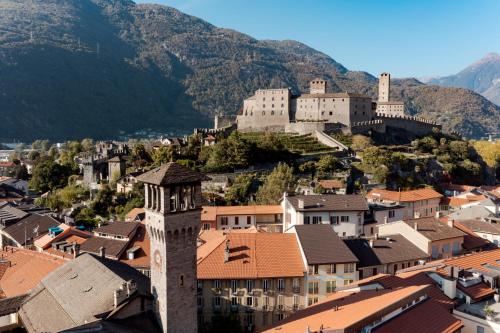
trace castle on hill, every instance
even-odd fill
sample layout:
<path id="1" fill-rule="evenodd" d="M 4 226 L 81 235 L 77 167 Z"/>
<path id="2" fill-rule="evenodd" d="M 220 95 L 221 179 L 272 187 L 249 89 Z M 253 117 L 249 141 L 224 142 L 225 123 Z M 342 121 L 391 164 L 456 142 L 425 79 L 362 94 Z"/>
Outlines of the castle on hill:
<path id="1" fill-rule="evenodd" d="M 327 81 L 320 79 L 316 79 L 310 82 L 309 93 L 293 95 L 290 88 L 278 89 L 258 89 L 254 95 L 244 100 L 242 108 L 236 118 L 237 129 L 246 132 L 258 132 L 265 131 L 286 132 L 303 134 L 326 131 L 330 132 L 339 131 L 350 134 L 367 134 L 373 132 L 386 133 L 388 128 L 396 128 L 417 136 L 429 134 L 436 128 L 441 129 L 440 125 L 422 118 L 405 115 L 405 107 L 403 102 L 390 100 L 390 73 L 382 73 L 379 78 L 379 97 L 376 103 L 370 97 L 357 93 L 327 93 Z"/>

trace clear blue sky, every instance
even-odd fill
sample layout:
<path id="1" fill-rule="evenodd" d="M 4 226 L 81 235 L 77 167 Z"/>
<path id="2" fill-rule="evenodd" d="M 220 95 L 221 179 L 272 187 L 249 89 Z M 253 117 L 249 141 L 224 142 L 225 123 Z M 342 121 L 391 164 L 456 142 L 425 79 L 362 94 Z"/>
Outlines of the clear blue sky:
<path id="1" fill-rule="evenodd" d="M 351 70 L 363 70 L 375 74 L 387 70 L 397 77 L 453 74 L 490 52 L 500 52 L 500 0 L 311 0 L 307 1 L 281 0 L 138 0 L 139 3 L 159 3 L 174 7 L 184 12 L 201 18 L 217 26 L 234 29 L 259 39 L 290 39 L 297 40 L 325 53 Z"/>

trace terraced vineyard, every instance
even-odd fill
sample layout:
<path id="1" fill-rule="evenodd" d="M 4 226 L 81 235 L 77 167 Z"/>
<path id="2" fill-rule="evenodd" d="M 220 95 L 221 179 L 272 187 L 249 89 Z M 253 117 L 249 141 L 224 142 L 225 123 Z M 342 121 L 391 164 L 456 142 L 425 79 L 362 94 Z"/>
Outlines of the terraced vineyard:
<path id="1" fill-rule="evenodd" d="M 320 153 L 335 152 L 336 150 L 321 143 L 315 138 L 309 134 L 304 135 L 300 135 L 288 133 L 276 133 L 280 141 L 286 149 L 294 153 L 305 155 L 318 154 Z M 241 134 L 244 139 L 250 142 L 258 142 L 265 134 L 261 132 L 256 132 L 252 133 L 243 133 Z"/>

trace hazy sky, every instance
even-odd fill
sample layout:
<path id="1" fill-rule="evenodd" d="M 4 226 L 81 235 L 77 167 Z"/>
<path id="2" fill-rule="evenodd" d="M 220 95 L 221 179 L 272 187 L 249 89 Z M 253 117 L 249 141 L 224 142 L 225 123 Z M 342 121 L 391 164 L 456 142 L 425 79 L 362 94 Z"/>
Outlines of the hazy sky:
<path id="1" fill-rule="evenodd" d="M 325 53 L 351 70 L 363 70 L 375 74 L 387 70 L 397 77 L 453 74 L 490 52 L 500 52 L 500 0 L 310 0 L 306 1 L 282 0 L 138 0 L 139 3 L 160 3 L 174 7 L 184 12 L 201 18 L 217 26 L 234 29 L 259 39 L 290 39 L 297 40 Z"/>

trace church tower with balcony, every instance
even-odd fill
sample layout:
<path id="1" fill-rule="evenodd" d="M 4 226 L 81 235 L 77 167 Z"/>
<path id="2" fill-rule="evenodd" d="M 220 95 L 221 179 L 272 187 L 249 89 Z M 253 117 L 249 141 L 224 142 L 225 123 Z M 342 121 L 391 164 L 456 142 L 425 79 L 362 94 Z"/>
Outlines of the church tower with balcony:
<path id="1" fill-rule="evenodd" d="M 151 289 L 154 300 L 154 311 L 163 331 L 167 333 L 197 333 L 197 277 L 196 273 L 197 263 L 197 237 L 200 224 L 202 199 L 201 190 L 201 181 L 209 179 L 204 175 L 175 163 L 169 163 L 138 176 L 138 180 L 145 184 L 145 222 L 150 241 L 151 275 Z"/>

